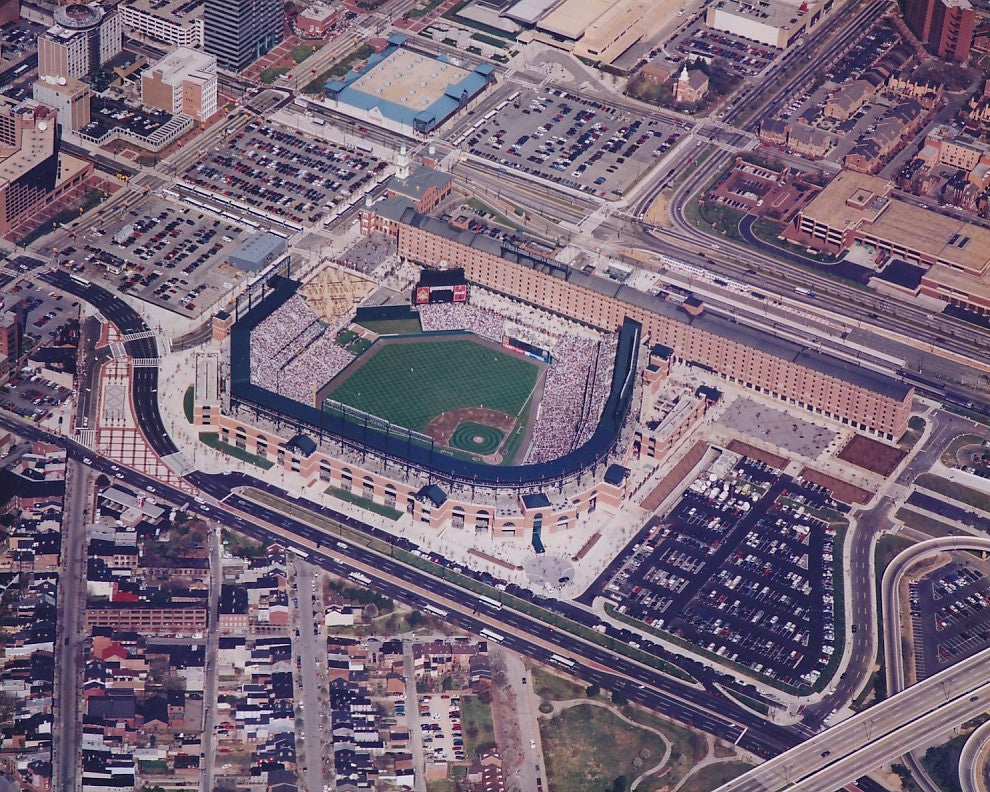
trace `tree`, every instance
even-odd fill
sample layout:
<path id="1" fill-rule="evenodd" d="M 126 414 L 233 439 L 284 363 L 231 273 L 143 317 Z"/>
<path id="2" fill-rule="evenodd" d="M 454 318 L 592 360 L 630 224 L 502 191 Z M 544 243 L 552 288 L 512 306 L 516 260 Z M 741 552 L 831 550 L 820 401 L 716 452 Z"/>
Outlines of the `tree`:
<path id="1" fill-rule="evenodd" d="M 407 622 L 411 630 L 415 630 L 423 624 L 424 616 L 419 610 L 413 610 L 407 617 Z"/>
<path id="2" fill-rule="evenodd" d="M 601 691 L 599 686 L 593 683 L 587 687 L 585 691 L 588 698 L 594 698 L 600 695 Z"/>
<path id="3" fill-rule="evenodd" d="M 625 706 L 629 703 L 629 699 L 625 694 L 620 691 L 614 691 L 612 694 L 612 700 L 615 705 L 620 707 Z"/>

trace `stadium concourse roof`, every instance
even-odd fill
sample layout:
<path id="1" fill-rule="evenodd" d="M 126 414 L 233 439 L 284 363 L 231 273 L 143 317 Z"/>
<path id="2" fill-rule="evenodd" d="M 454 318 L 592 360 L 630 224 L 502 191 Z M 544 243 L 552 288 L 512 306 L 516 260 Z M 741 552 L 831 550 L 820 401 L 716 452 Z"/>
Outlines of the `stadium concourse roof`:
<path id="1" fill-rule="evenodd" d="M 620 331 L 611 387 L 598 424 L 591 438 L 580 447 L 544 463 L 508 466 L 490 465 L 455 456 L 447 448 L 424 442 L 418 434 L 386 422 L 359 421 L 353 413 L 324 411 L 314 405 L 297 401 L 252 383 L 250 373 L 250 337 L 256 326 L 294 295 L 301 283 L 273 275 L 261 287 L 266 293 L 242 314 L 231 330 L 230 369 L 230 390 L 232 402 L 242 404 L 297 427 L 297 431 L 311 434 L 329 434 L 356 449 L 402 461 L 432 474 L 439 480 L 455 481 L 482 486 L 509 487 L 529 487 L 567 478 L 582 470 L 606 463 L 619 435 L 631 402 L 641 328 L 637 322 L 626 318 Z"/>
<path id="2" fill-rule="evenodd" d="M 487 252 L 512 262 L 524 265 L 591 290 L 701 329 L 727 339 L 759 350 L 898 400 L 904 399 L 911 386 L 887 376 L 736 322 L 728 317 L 706 310 L 696 315 L 687 314 L 680 306 L 661 297 L 596 275 L 590 275 L 551 259 L 540 258 L 485 235 L 454 228 L 444 221 L 415 211 L 412 207 L 395 204 L 390 211 L 402 210 L 397 221 L 450 239 L 466 246 Z"/>

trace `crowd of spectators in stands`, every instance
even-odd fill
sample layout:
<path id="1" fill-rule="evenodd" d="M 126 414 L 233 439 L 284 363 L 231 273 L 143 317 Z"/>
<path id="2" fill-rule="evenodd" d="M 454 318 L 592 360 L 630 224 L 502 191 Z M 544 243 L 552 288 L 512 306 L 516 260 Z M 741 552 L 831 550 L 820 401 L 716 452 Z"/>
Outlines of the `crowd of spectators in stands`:
<path id="1" fill-rule="evenodd" d="M 301 296 L 294 295 L 255 328 L 251 335 L 250 354 L 251 379 L 253 383 L 301 402 L 313 404 L 318 390 L 341 371 L 354 359 L 354 355 L 336 343 L 324 324 Z"/>
<path id="2" fill-rule="evenodd" d="M 465 330 L 501 344 L 504 333 L 504 319 L 494 312 L 468 303 L 436 303 L 418 306 L 421 326 L 424 332 L 437 331 Z"/>
<path id="3" fill-rule="evenodd" d="M 566 334 L 560 338 L 553 350 L 553 361 L 547 371 L 543 394 L 533 426 L 531 442 L 525 458 L 526 463 L 540 463 L 559 457 L 590 439 L 596 427 L 609 391 L 617 344 L 617 339 L 613 337 L 602 341 L 576 335 Z"/>

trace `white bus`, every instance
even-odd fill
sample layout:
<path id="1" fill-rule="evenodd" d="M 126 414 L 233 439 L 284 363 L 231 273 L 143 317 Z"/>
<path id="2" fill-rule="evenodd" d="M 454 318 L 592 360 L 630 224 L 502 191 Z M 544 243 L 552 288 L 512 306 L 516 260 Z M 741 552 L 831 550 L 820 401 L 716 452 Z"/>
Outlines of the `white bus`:
<path id="1" fill-rule="evenodd" d="M 348 576 L 351 580 L 359 583 L 366 586 L 371 586 L 372 580 L 367 576 L 360 572 L 351 572 Z"/>
<path id="2" fill-rule="evenodd" d="M 293 546 L 290 546 L 286 548 L 289 552 L 302 559 L 306 559 L 310 556 L 308 553 Z"/>
<path id="3" fill-rule="evenodd" d="M 483 595 L 478 597 L 480 603 L 499 611 L 502 607 L 502 603 L 492 598 Z"/>
<path id="4" fill-rule="evenodd" d="M 90 285 L 90 281 L 75 274 L 71 273 L 69 274 L 70 279 L 82 286 L 88 287 Z"/>
<path id="5" fill-rule="evenodd" d="M 431 604 L 426 606 L 425 606 L 424 610 L 434 615 L 442 618 L 446 618 L 449 614 L 447 610 L 440 608 Z"/>
<path id="6" fill-rule="evenodd" d="M 576 663 L 572 660 L 559 655 L 555 653 L 550 656 L 551 661 L 567 668 L 574 668 Z"/>
<path id="7" fill-rule="evenodd" d="M 494 631 L 487 628 L 485 628 L 480 631 L 480 635 L 485 638 L 496 643 L 502 643 L 504 640 L 504 636 Z"/>

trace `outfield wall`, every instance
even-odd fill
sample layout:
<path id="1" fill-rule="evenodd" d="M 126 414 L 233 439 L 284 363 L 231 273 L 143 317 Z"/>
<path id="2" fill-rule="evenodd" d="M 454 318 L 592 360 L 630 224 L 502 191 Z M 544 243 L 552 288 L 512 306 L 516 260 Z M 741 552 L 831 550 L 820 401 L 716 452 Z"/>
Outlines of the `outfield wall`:
<path id="1" fill-rule="evenodd" d="M 337 441 L 359 453 L 378 455 L 388 461 L 417 468 L 442 481 L 477 486 L 521 488 L 537 486 L 573 478 L 589 468 L 602 472 L 610 462 L 632 400 L 641 334 L 640 323 L 628 318 L 622 321 L 611 388 L 596 430 L 587 443 L 554 460 L 538 464 L 506 466 L 492 466 L 456 457 L 448 450 L 434 444 L 427 446 L 414 442 L 407 430 L 385 431 L 368 423 L 356 423 L 339 414 L 330 414 L 316 407 L 298 402 L 252 383 L 250 377 L 250 335 L 253 329 L 293 295 L 300 283 L 277 276 L 270 280 L 261 300 L 239 316 L 231 331 L 230 393 L 232 406 L 246 408 L 279 424 L 287 424 L 299 431 Z"/>

